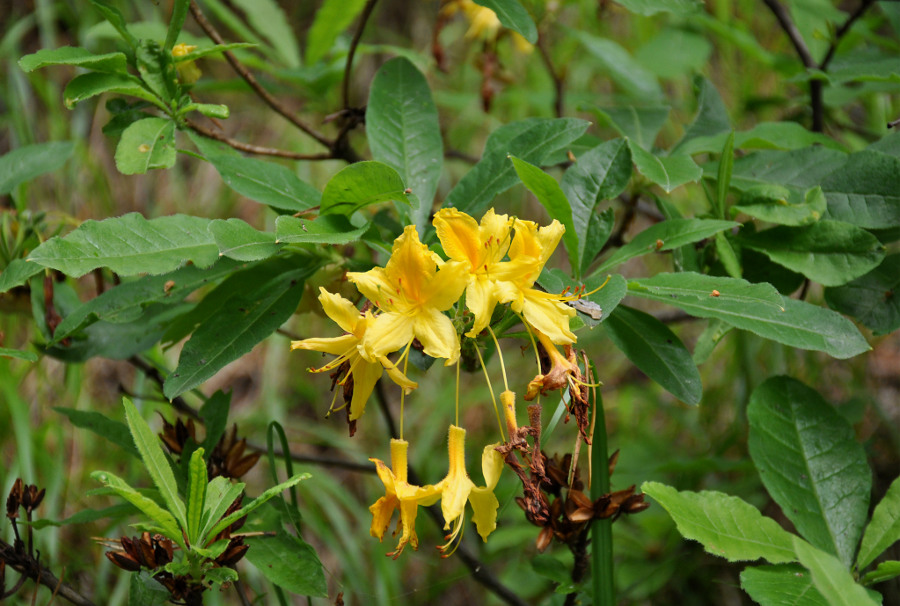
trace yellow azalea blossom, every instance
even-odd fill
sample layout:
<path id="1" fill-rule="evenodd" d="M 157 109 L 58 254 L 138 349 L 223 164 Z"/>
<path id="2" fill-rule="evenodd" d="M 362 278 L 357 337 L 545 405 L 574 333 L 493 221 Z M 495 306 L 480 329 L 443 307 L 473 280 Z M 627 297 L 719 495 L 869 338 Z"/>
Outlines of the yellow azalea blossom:
<path id="1" fill-rule="evenodd" d="M 554 344 L 571 344 L 576 341 L 576 337 L 569 328 L 569 318 L 575 315 L 576 311 L 565 303 L 566 297 L 538 290 L 533 287 L 545 264 L 557 246 L 565 230 L 564 226 L 555 219 L 550 225 L 538 228 L 535 222 L 514 219 L 515 234 L 508 253 L 509 261 L 500 265 L 496 273 L 496 279 L 510 281 L 515 287 L 514 296 L 502 302 L 510 302 L 513 310 L 524 315 L 525 319 L 533 328 L 546 335 Z"/>
<path id="2" fill-rule="evenodd" d="M 434 487 L 442 490 L 441 504 L 442 512 L 445 522 L 445 529 L 449 530 L 453 525 L 453 530 L 448 538 L 448 543 L 440 549 L 445 552 L 455 541 L 463 528 L 465 504 L 468 500 L 474 512 L 473 517 L 479 535 L 486 541 L 488 536 L 496 527 L 497 510 L 500 505 L 493 492 L 498 482 L 504 464 L 502 455 L 495 450 L 496 444 L 485 446 L 482 457 L 482 469 L 486 484 L 482 487 L 476 487 L 467 474 L 465 464 L 465 430 L 452 424 L 449 429 L 448 451 L 449 455 L 449 470 L 447 476 Z"/>
<path id="3" fill-rule="evenodd" d="M 415 337 L 423 344 L 425 354 L 435 358 L 446 358 L 446 365 L 451 365 L 458 360 L 460 352 L 459 340 L 452 322 L 443 312 L 457 302 L 466 286 L 467 279 L 464 267 L 457 263 L 445 263 L 439 270 L 434 255 L 419 240 L 415 226 L 407 226 L 402 235 L 394 241 L 391 257 L 384 268 L 376 267 L 369 271 L 347 273 L 348 277 L 367 298 L 383 311 L 368 327 L 361 343 L 365 359 L 374 360 L 408 345 Z"/>
<path id="4" fill-rule="evenodd" d="M 408 466 L 407 458 L 409 444 L 404 440 L 392 439 L 390 444 L 391 458 L 391 469 L 381 461 L 373 458 L 369 460 L 376 464 L 376 471 L 385 488 L 386 494 L 380 498 L 369 508 L 373 516 L 370 534 L 381 541 L 390 524 L 395 509 L 400 509 L 400 517 L 395 535 L 398 531 L 402 531 L 396 550 L 388 554 L 397 559 L 407 544 L 411 545 L 413 549 L 418 549 L 418 538 L 415 531 L 415 522 L 418 505 L 428 506 L 434 504 L 440 496 L 440 488 L 432 485 L 421 487 L 409 484 L 407 480 Z"/>
<path id="5" fill-rule="evenodd" d="M 450 0 L 445 2 L 441 10 L 442 16 L 449 17 L 459 12 L 461 12 L 469 23 L 469 27 L 465 35 L 467 39 L 473 40 L 496 41 L 499 35 L 502 26 L 498 16 L 492 9 L 475 3 L 471 0 Z M 533 50 L 533 46 L 526 39 L 516 32 L 511 32 L 514 46 L 518 52 L 529 53 Z"/>
<path id="6" fill-rule="evenodd" d="M 466 290 L 466 305 L 475 317 L 474 326 L 465 336 L 476 337 L 489 323 L 494 309 L 499 301 L 516 296 L 511 284 L 498 282 L 495 275 L 510 245 L 511 220 L 505 215 L 497 215 L 492 208 L 482 217 L 480 225 L 470 216 L 453 208 L 444 208 L 437 213 L 433 222 L 444 250 L 450 259 L 463 264 L 468 272 L 468 282 Z"/>
<path id="7" fill-rule="evenodd" d="M 335 370 L 346 364 L 347 372 L 337 380 L 337 385 L 343 386 L 347 385 L 348 380 L 352 380 L 352 396 L 350 406 L 349 421 L 357 420 L 363 413 L 366 403 L 383 371 L 387 370 L 389 376 L 395 383 L 408 392 L 416 388 L 417 384 L 409 379 L 384 355 L 377 356 L 371 361 L 360 355 L 360 344 L 376 319 L 370 311 L 363 314 L 348 300 L 339 295 L 333 294 L 320 287 L 319 300 L 326 314 L 347 333 L 336 338 L 313 338 L 291 342 L 291 349 L 319 351 L 337 356 L 333 361 L 318 369 L 309 369 L 313 372 L 323 372 Z"/>
<path id="8" fill-rule="evenodd" d="M 179 77 L 179 81 L 183 84 L 188 85 L 192 84 L 198 80 L 202 74 L 201 70 L 197 67 L 194 61 L 180 61 L 176 63 L 176 67 Z M 171 51 L 174 58 L 178 59 L 187 55 L 196 50 L 197 46 L 181 43 L 174 46 Z"/>

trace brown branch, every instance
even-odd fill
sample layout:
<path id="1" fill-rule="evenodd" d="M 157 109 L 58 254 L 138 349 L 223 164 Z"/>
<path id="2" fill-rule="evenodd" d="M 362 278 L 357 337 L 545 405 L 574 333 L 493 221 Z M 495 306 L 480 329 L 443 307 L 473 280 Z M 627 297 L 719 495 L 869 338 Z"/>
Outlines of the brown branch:
<path id="1" fill-rule="evenodd" d="M 332 149 L 335 142 L 333 142 L 298 118 L 286 107 L 266 90 L 256 79 L 253 75 L 235 56 L 232 52 L 226 50 L 223 54 L 235 72 L 242 77 L 255 92 L 270 108 L 293 124 L 302 131 L 327 148 Z M 218 44 L 225 44 L 224 40 L 212 24 L 208 21 L 195 0 L 191 0 L 190 9 L 195 20 L 211 40 Z"/>
<path id="2" fill-rule="evenodd" d="M 554 84 L 555 95 L 554 104 L 554 109 L 556 117 L 562 117 L 564 114 L 564 78 L 554 67 L 548 49 L 546 48 L 544 35 L 540 32 L 536 45 L 539 51 L 544 64 Z"/>
<path id="3" fill-rule="evenodd" d="M 186 120 L 187 126 L 197 133 L 209 138 L 222 142 L 237 150 L 252 154 L 272 156 L 286 158 L 296 160 L 322 160 L 335 159 L 334 155 L 330 153 L 310 154 L 305 154 L 273 148 L 259 146 L 246 143 L 236 140 L 216 131 L 202 126 L 190 120 Z"/>
<path id="4" fill-rule="evenodd" d="M 332 467 L 360 473 L 375 473 L 375 466 L 370 463 L 359 463 L 336 458 L 313 455 L 300 454 L 290 450 L 287 454 L 294 462 L 315 464 L 325 467 Z M 267 453 L 268 449 L 260 445 L 248 442 L 247 447 L 252 450 L 263 453 Z M 281 449 L 273 448 L 273 454 L 278 457 L 283 457 L 284 453 Z"/>
<path id="5" fill-rule="evenodd" d="M 30 579 L 49 588 L 54 594 L 60 596 L 76 606 L 96 606 L 93 602 L 71 586 L 63 582 L 37 560 L 23 552 L 17 552 L 13 546 L 0 539 L 0 561 L 6 562 L 8 566 Z"/>
<path id="6" fill-rule="evenodd" d="M 342 95 L 343 107 L 345 110 L 350 108 L 349 97 L 349 83 L 353 60 L 365 27 L 374 9 L 377 0 L 368 0 L 363 10 L 361 17 L 348 51 L 344 70 L 342 86 Z"/>

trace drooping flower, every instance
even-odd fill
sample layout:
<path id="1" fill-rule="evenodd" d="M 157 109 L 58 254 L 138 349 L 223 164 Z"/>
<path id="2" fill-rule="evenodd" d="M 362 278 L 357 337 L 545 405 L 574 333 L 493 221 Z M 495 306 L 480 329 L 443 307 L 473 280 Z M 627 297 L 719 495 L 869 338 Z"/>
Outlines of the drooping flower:
<path id="1" fill-rule="evenodd" d="M 501 300 L 515 297 L 515 292 L 511 284 L 497 281 L 496 273 L 510 245 L 510 230 L 512 222 L 506 215 L 497 215 L 492 208 L 481 218 L 480 226 L 471 216 L 452 208 L 444 208 L 437 213 L 433 222 L 444 250 L 451 260 L 461 263 L 467 270 L 466 305 L 475 317 L 474 326 L 465 336 L 475 337 L 488 325 L 495 307 Z"/>
<path id="2" fill-rule="evenodd" d="M 197 46 L 181 43 L 174 46 L 171 51 L 173 56 L 176 60 L 176 68 L 181 84 L 187 85 L 191 85 L 199 79 L 202 74 L 201 70 L 197 67 L 194 61 L 183 60 L 182 58 L 196 50 Z"/>
<path id="3" fill-rule="evenodd" d="M 493 492 L 497 484 L 504 464 L 502 455 L 495 450 L 496 444 L 485 446 L 482 457 L 482 469 L 486 484 L 478 488 L 468 476 L 465 465 L 465 430 L 452 424 L 449 429 L 448 451 L 449 455 L 449 470 L 447 476 L 435 486 L 442 490 L 441 505 L 446 530 L 453 529 L 448 538 L 448 543 L 440 549 L 446 552 L 455 542 L 463 527 L 466 501 L 473 507 L 473 517 L 479 535 L 486 541 L 488 536 L 496 527 L 497 510 L 500 505 Z"/>
<path id="4" fill-rule="evenodd" d="M 391 458 L 390 469 L 379 459 L 370 459 L 376 466 L 376 471 L 385 488 L 386 494 L 380 498 L 369 508 L 373 516 L 370 534 L 381 541 L 390 524 L 395 509 L 400 509 L 400 516 L 395 534 L 402 532 L 396 550 L 387 554 L 397 558 L 408 543 L 415 550 L 418 546 L 418 538 L 414 528 L 418 505 L 428 506 L 434 504 L 440 496 L 441 490 L 438 486 L 430 485 L 419 487 L 408 483 L 408 441 L 392 439 L 390 444 Z"/>
<path id="5" fill-rule="evenodd" d="M 514 288 L 514 295 L 504 302 L 510 302 L 513 310 L 522 314 L 529 325 L 545 335 L 555 344 L 571 344 L 576 341 L 576 337 L 569 328 L 569 318 L 577 313 L 564 302 L 570 298 L 532 288 L 544 266 L 558 244 L 565 230 L 564 226 L 555 220 L 549 225 L 539 228 L 535 222 L 515 219 L 514 225 L 515 233 L 508 254 L 510 260 L 499 265 L 496 272 L 496 279 L 510 282 Z"/>
<path id="6" fill-rule="evenodd" d="M 538 394 L 545 395 L 550 392 L 568 388 L 574 383 L 578 385 L 583 384 L 580 371 L 571 348 L 566 347 L 567 355 L 563 355 L 552 341 L 543 333 L 536 331 L 536 335 L 549 367 L 546 373 L 537 374 L 529 383 L 524 400 L 533 400 Z"/>
<path id="7" fill-rule="evenodd" d="M 425 354 L 435 358 L 446 358 L 446 365 L 451 365 L 459 359 L 460 347 L 456 331 L 450 319 L 441 312 L 450 308 L 461 296 L 467 281 L 465 269 L 460 263 L 446 263 L 439 269 L 432 253 L 419 240 L 415 226 L 407 226 L 402 235 L 394 241 L 391 257 L 384 268 L 376 267 L 367 272 L 348 272 L 348 277 L 367 298 L 383 311 L 368 327 L 361 343 L 363 354 L 368 360 L 376 360 L 407 345 L 416 337 L 423 345 Z"/>
<path id="8" fill-rule="evenodd" d="M 360 345 L 370 330 L 375 319 L 370 310 L 363 314 L 348 300 L 339 295 L 333 294 L 320 287 L 319 300 L 326 314 L 347 333 L 335 338 L 313 338 L 291 342 L 291 350 L 297 349 L 319 351 L 337 356 L 334 360 L 319 368 L 309 370 L 316 373 L 332 371 L 343 367 L 347 370 L 337 378 L 336 384 L 352 391 L 349 419 L 351 423 L 363 414 L 366 403 L 383 371 L 387 370 L 389 377 L 404 390 L 409 391 L 416 388 L 417 384 L 404 375 L 383 353 L 369 359 L 361 354 Z"/>

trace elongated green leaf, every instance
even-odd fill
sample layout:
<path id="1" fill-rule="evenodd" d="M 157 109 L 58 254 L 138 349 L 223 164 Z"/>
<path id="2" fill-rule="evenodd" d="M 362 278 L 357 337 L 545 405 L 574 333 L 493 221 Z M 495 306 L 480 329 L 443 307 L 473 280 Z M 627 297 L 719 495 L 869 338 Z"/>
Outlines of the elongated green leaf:
<path id="1" fill-rule="evenodd" d="M 152 169 L 169 168 L 174 165 L 176 156 L 174 133 L 175 126 L 173 121 L 167 119 L 151 117 L 142 119 L 132 123 L 124 131 L 117 147 L 115 156 L 116 166 L 121 174 L 142 174 Z"/>
<path id="2" fill-rule="evenodd" d="M 488 137 L 482 158 L 456 185 L 447 196 L 445 205 L 454 207 L 476 217 L 486 209 L 495 196 L 509 189 L 520 181 L 507 157 L 511 155 L 539 166 L 548 155 L 568 145 L 584 133 L 589 123 L 582 120 L 569 118 L 555 119 L 532 118 L 511 123 L 498 128 Z"/>
<path id="3" fill-rule="evenodd" d="M 120 478 L 109 472 L 96 471 L 91 474 L 92 478 L 104 484 L 137 508 L 148 518 L 159 525 L 165 535 L 179 545 L 183 545 L 183 539 L 177 522 L 170 512 L 164 509 L 151 499 L 141 494 Z"/>
<path id="4" fill-rule="evenodd" d="M 735 160 L 731 186 L 742 191 L 761 184 L 773 184 L 798 187 L 804 190 L 820 185 L 831 174 L 846 163 L 848 155 L 840 151 L 820 146 L 812 146 L 790 151 L 764 151 L 756 152 Z"/>
<path id="5" fill-rule="evenodd" d="M 142 80 L 147 87 L 168 105 L 174 105 L 179 94 L 179 88 L 177 84 L 177 74 L 172 53 L 166 50 L 155 40 L 141 39 L 135 51 L 136 64 Z"/>
<path id="6" fill-rule="evenodd" d="M 32 352 L 1 347 L 0 348 L 0 357 L 4 357 L 24 360 L 30 362 L 35 362 L 38 360 L 38 356 Z"/>
<path id="7" fill-rule="evenodd" d="M 687 16 L 695 13 L 702 9 L 703 3 L 699 0 L 616 0 L 617 3 L 622 5 L 631 12 L 645 16 L 649 16 L 663 12 L 671 13 L 680 16 Z"/>
<path id="8" fill-rule="evenodd" d="M 280 530 L 274 537 L 270 536 L 245 539 L 246 544 L 250 545 L 246 558 L 272 583 L 294 594 L 321 597 L 327 596 L 327 588 L 321 563 L 313 548 L 303 540 Z"/>
<path id="9" fill-rule="evenodd" d="M 55 411 L 66 416 L 74 426 L 89 430 L 101 438 L 121 448 L 126 452 L 136 457 L 140 456 L 128 427 L 123 423 L 109 418 L 101 413 L 90 411 L 81 411 L 69 408 L 55 407 Z"/>
<path id="10" fill-rule="evenodd" d="M 281 326 L 293 313 L 303 293 L 304 281 L 317 267 L 299 265 L 296 259 L 277 259 L 254 270 L 258 286 L 249 291 L 235 292 L 224 301 L 216 314 L 204 320 L 183 348 L 176 368 L 166 379 L 163 390 L 166 397 L 173 398 L 195 387 L 212 376 L 223 367 L 246 353 Z"/>
<path id="11" fill-rule="evenodd" d="M 599 118 L 600 123 L 607 122 L 623 137 L 631 140 L 646 150 L 651 151 L 658 134 L 668 119 L 670 111 L 669 106 L 641 107 L 631 105 L 623 107 L 598 107 L 592 108 L 593 113 Z M 578 158 L 579 163 L 583 156 Z M 619 140 L 620 144 L 625 142 Z"/>
<path id="12" fill-rule="evenodd" d="M 755 507 L 736 497 L 713 491 L 692 492 L 683 491 L 655 482 L 645 482 L 640 490 L 661 504 L 673 518 L 681 534 L 686 538 L 700 542 L 708 552 L 732 561 L 740 561 L 764 559 L 775 564 L 795 561 L 791 534 L 780 527 L 774 520 L 764 517 Z"/>
<path id="13" fill-rule="evenodd" d="M 845 164 L 828 174 L 822 182 L 822 188 L 826 195 L 829 217 L 865 228 L 877 229 L 900 226 L 900 162 L 900 158 L 875 151 L 867 150 L 850 155 Z"/>
<path id="14" fill-rule="evenodd" d="M 362 10 L 365 4 L 365 0 L 325 0 L 316 12 L 314 20 L 307 37 L 305 61 L 308 66 L 317 63 L 331 50 L 335 40 L 356 18 Z"/>
<path id="15" fill-rule="evenodd" d="M 123 398 L 126 419 L 136 447 L 140 454 L 146 468 L 169 510 L 182 529 L 187 530 L 188 527 L 184 503 L 178 493 L 177 482 L 157 436 L 142 417 L 133 403 L 127 398 Z"/>
<path id="16" fill-rule="evenodd" d="M 900 296 L 896 295 L 900 287 L 900 254 L 887 255 L 878 267 L 862 277 L 841 286 L 825 289 L 825 300 L 832 309 L 853 317 L 872 330 L 875 335 L 887 334 L 900 328 Z"/>
<path id="17" fill-rule="evenodd" d="M 279 251 L 282 246 L 276 242 L 276 237 L 274 233 L 257 231 L 245 222 L 239 219 L 232 218 L 227 220 L 215 220 L 210 223 L 209 229 L 212 234 L 219 249 L 220 255 L 241 261 L 256 261 L 271 257 Z"/>
<path id="18" fill-rule="evenodd" d="M 798 188 L 790 188 L 772 184 L 754 186 L 743 193 L 739 204 L 733 207 L 733 211 L 745 213 L 753 217 L 765 221 L 785 225 L 795 226 L 806 225 L 817 222 L 827 211 L 826 198 L 820 187 L 811 188 L 803 194 Z"/>
<path id="19" fill-rule="evenodd" d="M 550 217 L 560 222 L 565 228 L 563 235 L 563 242 L 568 253 L 571 267 L 580 267 L 579 248 L 579 236 L 573 223 L 572 209 L 562 189 L 555 179 L 536 166 L 513 156 L 510 156 L 514 169 L 524 185 L 531 191 L 547 211 Z"/>
<path id="20" fill-rule="evenodd" d="M 735 132 L 734 146 L 738 149 L 769 149 L 792 150 L 817 145 L 839 150 L 844 149 L 837 141 L 820 133 L 815 133 L 807 130 L 797 122 L 763 122 L 746 131 Z M 699 136 L 688 141 L 678 147 L 678 153 L 691 154 L 715 152 L 720 151 L 728 135 L 727 131 L 712 135 Z"/>
<path id="21" fill-rule="evenodd" d="M 367 223 L 361 227 L 353 226 L 348 219 L 342 215 L 324 215 L 312 220 L 301 219 L 289 216 L 281 216 L 276 219 L 276 238 L 278 243 L 293 244 L 311 243 L 316 244 L 345 244 L 359 240 L 371 228 L 371 223 Z"/>
<path id="22" fill-rule="evenodd" d="M 595 273 L 601 273 L 615 267 L 632 258 L 650 253 L 670 250 L 708 238 L 723 230 L 739 226 L 740 224 L 729 221 L 701 219 L 670 219 L 651 226 L 638 234 L 626 245 L 617 250 L 614 254 L 601 264 Z"/>
<path id="23" fill-rule="evenodd" d="M 740 242 L 744 246 L 765 254 L 773 261 L 826 286 L 839 286 L 867 273 L 879 265 L 885 256 L 884 246 L 872 234 L 852 224 L 834 221 L 821 221 L 801 227 L 780 226 L 741 237 Z"/>
<path id="24" fill-rule="evenodd" d="M 247 515 L 261 506 L 285 490 L 296 485 L 300 482 L 312 476 L 308 473 L 301 473 L 293 476 L 286 481 L 265 491 L 248 504 L 236 511 L 220 520 L 212 529 L 209 533 L 209 536 L 214 536 L 239 519 Z"/>
<path id="25" fill-rule="evenodd" d="M 165 41 L 163 47 L 167 51 L 171 51 L 175 45 L 180 34 L 190 5 L 190 0 L 176 0 L 173 4 L 172 14 L 170 20 Z"/>
<path id="26" fill-rule="evenodd" d="M 304 211 L 320 204 L 322 195 L 318 190 L 302 180 L 287 167 L 258 159 L 207 153 L 213 149 L 208 144 L 200 148 L 219 173 L 226 185 L 242 195 L 276 209 L 288 211 Z M 203 138 L 193 137 L 195 143 Z"/>
<path id="27" fill-rule="evenodd" d="M 804 537 L 815 546 L 837 556 L 848 566 L 852 562 L 867 514 L 871 484 L 871 475 L 862 446 L 856 442 L 852 428 L 816 391 L 790 377 L 773 377 L 758 386 L 751 395 L 747 413 L 750 426 L 749 443 L 750 454 L 768 492 Z"/>
<path id="28" fill-rule="evenodd" d="M 224 434 L 226 429 L 231 400 L 231 392 L 226 393 L 220 390 L 212 395 L 203 405 L 200 410 L 200 416 L 203 422 L 206 433 L 204 441 L 201 445 L 206 450 L 211 452 Z"/>
<path id="29" fill-rule="evenodd" d="M 394 168 L 384 163 L 373 161 L 365 161 L 349 165 L 340 171 L 327 183 L 322 196 L 320 208 L 322 214 L 341 214 L 349 216 L 358 210 L 372 204 L 391 200 L 410 204 L 410 200 L 407 196 L 407 189 L 401 177 Z"/>
<path id="30" fill-rule="evenodd" d="M 76 524 L 92 523 L 100 520 L 111 519 L 118 519 L 137 514 L 139 511 L 130 503 L 122 503 L 98 510 L 92 509 L 83 509 L 65 519 L 59 520 L 44 519 L 38 520 L 34 520 L 30 525 L 36 529 L 48 527 L 58 527 Z"/>
<path id="31" fill-rule="evenodd" d="M 99 72 L 126 73 L 127 67 L 126 57 L 123 53 L 117 52 L 97 55 L 83 48 L 66 46 L 54 49 L 42 49 L 35 53 L 22 57 L 18 62 L 21 69 L 27 73 L 50 65 L 72 65 L 86 68 Z"/>
<path id="32" fill-rule="evenodd" d="M 516 32 L 523 36 L 526 40 L 532 44 L 536 44 L 538 36 L 537 28 L 528 12 L 521 4 L 518 0 L 475 0 L 476 4 L 489 8 L 495 12 L 500 22 L 503 26 Z"/>
<path id="33" fill-rule="evenodd" d="M 680 308 L 696 317 L 717 318 L 768 339 L 798 348 L 823 351 L 837 358 L 849 358 L 870 349 L 865 340 L 853 324 L 840 314 L 818 306 L 788 298 L 783 299 L 770 284 L 754 284 L 741 280 L 683 272 L 676 274 L 659 274 L 655 277 L 629 281 L 629 294 L 659 301 Z"/>
<path id="34" fill-rule="evenodd" d="M 865 569 L 876 558 L 889 547 L 900 539 L 900 478 L 896 478 L 893 482 L 885 495 L 875 508 L 871 520 L 865 530 L 860 547 L 855 566 L 860 570 Z"/>
<path id="35" fill-rule="evenodd" d="M 793 537 L 794 550 L 800 563 L 810 571 L 814 585 L 825 598 L 829 606 L 880 606 L 878 602 L 872 599 L 863 587 L 855 582 L 850 572 L 840 560 L 832 555 L 814 547 L 798 537 Z"/>
<path id="36" fill-rule="evenodd" d="M 605 325 L 610 339 L 635 365 L 649 377 L 678 398 L 690 404 L 698 404 L 702 396 L 702 388 L 700 375 L 690 353 L 678 337 L 664 324 L 652 316 L 643 312 L 620 304 L 611 315 Z"/>
<path id="37" fill-rule="evenodd" d="M 200 446 L 192 453 L 189 465 L 189 477 L 187 497 L 187 530 L 188 542 L 193 545 L 200 545 L 200 533 L 202 529 L 202 518 L 206 507 L 205 502 L 208 485 L 208 479 L 206 463 L 204 459 L 204 449 Z"/>
<path id="38" fill-rule="evenodd" d="M 685 183 L 698 181 L 702 175 L 702 171 L 689 155 L 682 155 L 658 156 L 647 151 L 629 140 L 629 145 L 634 163 L 640 173 L 652 182 L 660 186 L 668 193 Z"/>
<path id="39" fill-rule="evenodd" d="M 185 266 L 173 272 L 159 276 L 145 276 L 129 282 L 124 282 L 102 293 L 66 315 L 54 333 L 54 343 L 58 342 L 75 332 L 97 321 L 101 321 L 119 324 L 137 321 L 149 306 L 155 303 L 176 304 L 196 289 L 209 284 L 241 268 L 243 266 L 226 258 L 207 269 L 202 269 L 192 265 Z"/>
<path id="40" fill-rule="evenodd" d="M 123 216 L 99 221 L 88 220 L 64 237 L 54 237 L 33 250 L 28 260 L 45 267 L 51 267 L 73 277 L 79 277 L 99 267 L 105 267 L 123 276 L 145 273 L 156 275 L 173 271 L 188 260 L 201 268 L 210 267 L 218 258 L 218 249 L 208 231 L 209 219 L 181 215 L 174 215 L 148 220 L 137 213 L 130 213 Z"/>
<path id="41" fill-rule="evenodd" d="M 283 63 L 290 68 L 300 68 L 300 55 L 299 46 L 291 25 L 292 23 L 276 0 L 234 0 L 233 3 L 244 11 L 248 23 L 263 37 L 269 42 Z"/>
<path id="42" fill-rule="evenodd" d="M 124 41 L 128 43 L 130 47 L 136 47 L 138 42 L 137 38 L 129 32 L 124 18 L 120 11 L 105 0 L 90 0 L 93 5 L 113 27 L 117 31 Z"/>
<path id="43" fill-rule="evenodd" d="M 721 97 L 713 84 L 707 79 L 699 75 L 694 78 L 694 85 L 698 98 L 698 108 L 694 120 L 688 128 L 679 143 L 669 153 L 676 154 L 682 153 L 682 148 L 691 141 L 699 137 L 705 137 L 730 132 L 732 128 L 727 109 Z M 720 143 L 715 150 L 721 149 Z"/>
<path id="44" fill-rule="evenodd" d="M 730 131 L 721 150 L 719 166 L 716 182 L 716 211 L 717 215 L 721 220 L 726 217 L 727 200 L 726 200 L 730 185 L 734 161 L 734 132 Z"/>
<path id="45" fill-rule="evenodd" d="M 663 99 L 663 93 L 656 77 L 633 58 L 626 49 L 612 40 L 595 36 L 580 30 L 566 29 L 570 35 L 580 41 L 582 45 L 599 64 L 602 69 L 607 73 L 613 82 L 617 85 L 627 94 L 646 103 L 658 102 Z"/>
<path id="46" fill-rule="evenodd" d="M 0 293 L 6 292 L 12 289 L 27 283 L 29 279 L 36 275 L 45 269 L 42 265 L 35 263 L 30 263 L 24 259 L 15 259 L 0 273 Z"/>
<path id="47" fill-rule="evenodd" d="M 20 184 L 41 175 L 59 169 L 71 156 L 74 149 L 74 143 L 67 141 L 57 141 L 23 146 L 13 150 L 0 157 L 0 196 L 11 192 Z"/>
<path id="48" fill-rule="evenodd" d="M 900 561 L 891 560 L 879 563 L 876 569 L 866 574 L 860 581 L 865 585 L 870 585 L 886 581 L 900 576 Z"/>
<path id="49" fill-rule="evenodd" d="M 373 158 L 394 168 L 419 200 L 419 207 L 409 211 L 411 220 L 422 231 L 431 212 L 443 162 L 443 146 L 437 110 L 426 79 L 413 64 L 404 58 L 399 57 L 386 62 L 378 71 L 371 85 L 366 113 L 366 133 Z"/>
<path id="50" fill-rule="evenodd" d="M 219 476 L 214 478 L 207 484 L 205 498 L 204 524 L 199 534 L 201 544 L 205 544 L 210 538 L 209 531 L 218 521 L 237 498 L 241 496 L 245 487 L 245 483 L 239 482 L 233 483 L 225 477 Z"/>
<path id="51" fill-rule="evenodd" d="M 765 606 L 829 606 L 826 600 L 813 585 L 812 578 L 809 572 L 801 566 L 792 564 L 788 565 L 749 567 L 740 572 L 741 586 L 754 601 Z"/>

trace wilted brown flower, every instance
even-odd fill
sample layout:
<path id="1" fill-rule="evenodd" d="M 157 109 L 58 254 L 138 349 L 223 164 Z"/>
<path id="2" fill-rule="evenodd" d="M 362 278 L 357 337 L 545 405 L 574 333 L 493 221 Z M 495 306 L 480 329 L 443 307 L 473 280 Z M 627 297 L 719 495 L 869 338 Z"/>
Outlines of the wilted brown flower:
<path id="1" fill-rule="evenodd" d="M 11 489 L 6 502 L 6 514 L 9 519 L 14 519 L 19 517 L 18 508 L 24 508 L 30 520 L 30 515 L 41 503 L 45 495 L 45 489 L 40 489 L 35 485 L 26 485 L 21 478 L 17 478 Z"/>
<path id="2" fill-rule="evenodd" d="M 231 430 L 224 433 L 216 445 L 207 457 L 207 469 L 209 479 L 220 476 L 234 479 L 238 479 L 247 473 L 259 460 L 261 453 L 257 452 L 245 453 L 247 447 L 245 438 L 237 440 L 237 425 L 233 424 Z M 196 425 L 191 418 L 185 423 L 179 418 L 174 425 L 163 419 L 163 430 L 160 434 L 160 438 L 166 447 L 172 454 L 179 455 L 183 453 L 188 440 L 198 443 L 196 435 Z"/>

